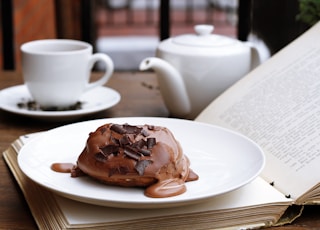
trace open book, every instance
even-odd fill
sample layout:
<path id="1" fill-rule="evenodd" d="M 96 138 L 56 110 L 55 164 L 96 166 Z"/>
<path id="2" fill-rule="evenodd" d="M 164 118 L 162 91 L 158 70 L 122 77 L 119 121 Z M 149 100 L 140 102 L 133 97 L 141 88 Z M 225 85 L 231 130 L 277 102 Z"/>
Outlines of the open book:
<path id="1" fill-rule="evenodd" d="M 113 229 L 130 229 L 134 228 L 151 229 L 211 229 L 224 228 L 228 229 L 278 225 L 289 222 L 297 217 L 305 204 L 315 204 L 320 202 L 319 180 L 317 170 L 320 164 L 320 122 L 319 118 L 320 110 L 320 83 L 319 79 L 320 63 L 320 22 L 303 35 L 246 76 L 209 105 L 196 119 L 201 122 L 205 122 L 229 128 L 244 134 L 259 144 L 266 153 L 266 166 L 261 175 L 249 184 L 229 193 L 217 196 L 206 202 L 182 207 L 161 209 L 143 210 L 117 209 L 86 204 L 64 198 L 49 192 L 26 178 L 17 165 L 17 155 L 19 150 L 30 137 L 21 137 L 4 152 L 4 157 L 18 182 L 24 194 L 36 221 L 40 229 L 79 229 L 84 228 L 105 229 L 109 227 Z"/>

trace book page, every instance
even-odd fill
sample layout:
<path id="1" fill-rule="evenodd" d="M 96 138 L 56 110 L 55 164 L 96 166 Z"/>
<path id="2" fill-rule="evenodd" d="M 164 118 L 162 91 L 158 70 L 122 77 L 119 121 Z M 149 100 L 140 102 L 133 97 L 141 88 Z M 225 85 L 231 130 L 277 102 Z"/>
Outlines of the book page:
<path id="1" fill-rule="evenodd" d="M 286 198 L 280 193 L 267 184 L 265 181 L 258 177 L 253 182 L 234 191 L 214 197 L 203 202 L 196 204 L 172 208 L 150 209 L 130 209 L 106 207 L 87 204 L 56 196 L 56 199 L 62 211 L 70 226 L 85 225 L 89 225 L 95 223 L 107 223 L 129 221 L 150 218 L 166 218 L 172 216 L 179 216 L 184 214 L 199 213 L 205 212 L 218 214 L 220 212 L 224 213 L 222 216 L 229 212 L 225 210 L 239 210 L 233 213 L 236 217 L 239 214 L 240 210 L 248 210 L 247 216 L 253 215 L 250 212 L 250 207 L 268 205 L 277 205 L 284 206 L 292 204 L 292 200 Z M 232 212 L 231 211 L 224 221 L 230 221 L 230 216 Z M 88 210 L 87 212 L 83 212 L 84 209 Z"/>
<path id="2" fill-rule="evenodd" d="M 261 176 L 285 194 L 296 199 L 319 182 L 319 176 L 315 174 L 320 164 L 320 74 L 320 22 L 303 35 L 246 76 L 217 99 L 202 112 L 196 120 L 211 123 L 230 128 L 244 134 L 256 142 L 262 147 L 266 154 L 267 164 Z"/>

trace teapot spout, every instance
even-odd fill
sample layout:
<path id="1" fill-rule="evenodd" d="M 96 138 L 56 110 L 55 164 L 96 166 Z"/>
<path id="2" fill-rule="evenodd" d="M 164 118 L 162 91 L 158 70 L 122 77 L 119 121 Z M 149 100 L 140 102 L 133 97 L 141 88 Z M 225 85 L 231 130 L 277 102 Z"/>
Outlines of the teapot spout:
<path id="1" fill-rule="evenodd" d="M 185 85 L 183 79 L 181 75 L 172 65 L 165 61 L 159 58 L 153 57 L 148 57 L 141 62 L 139 67 L 141 71 L 152 69 L 156 72 L 158 80 L 161 93 L 165 103 L 171 115 L 175 117 L 184 117 L 191 112 L 191 106 Z"/>

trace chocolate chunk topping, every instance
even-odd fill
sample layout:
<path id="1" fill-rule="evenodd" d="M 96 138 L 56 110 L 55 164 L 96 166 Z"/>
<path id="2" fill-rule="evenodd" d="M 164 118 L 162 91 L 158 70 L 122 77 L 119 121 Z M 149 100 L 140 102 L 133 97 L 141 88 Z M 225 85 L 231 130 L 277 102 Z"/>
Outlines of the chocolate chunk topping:
<path id="1" fill-rule="evenodd" d="M 138 152 L 145 156 L 150 156 L 151 155 L 151 151 L 147 149 L 138 149 Z"/>
<path id="2" fill-rule="evenodd" d="M 108 159 L 107 158 L 103 153 L 100 152 L 95 154 L 95 159 L 100 162 L 104 162 Z"/>
<path id="3" fill-rule="evenodd" d="M 134 143 L 133 144 L 132 146 L 136 148 L 139 148 L 140 149 L 144 147 L 145 145 L 146 147 L 146 141 L 142 139 L 140 139 L 140 140 Z"/>
<path id="4" fill-rule="evenodd" d="M 111 130 L 117 133 L 121 134 L 125 134 L 127 132 L 126 129 L 124 129 L 122 125 L 114 124 L 110 127 L 110 131 Z"/>
<path id="5" fill-rule="evenodd" d="M 125 135 L 121 137 L 119 141 L 120 145 L 122 146 L 130 144 L 130 140 L 128 136 L 126 135 Z"/>
<path id="6" fill-rule="evenodd" d="M 147 147 L 148 149 L 152 149 L 152 148 L 156 143 L 156 138 L 147 138 Z"/>
<path id="7" fill-rule="evenodd" d="M 116 156 L 120 153 L 124 153 L 124 156 L 137 161 L 136 168 L 139 174 L 139 175 L 143 175 L 145 167 L 153 162 L 150 160 L 139 160 L 145 156 L 151 156 L 153 146 L 156 145 L 156 138 L 152 137 L 146 137 L 150 135 L 149 130 L 155 130 L 156 127 L 149 124 L 147 130 L 137 126 L 133 126 L 128 124 L 118 125 L 120 124 L 113 124 L 108 128 L 115 133 L 111 132 L 110 143 L 106 146 L 100 148 L 101 152 L 97 153 L 95 156 L 96 160 L 100 162 L 104 162 L 108 160 L 108 156 L 112 154 Z M 126 169 L 117 169 L 124 173 Z M 107 130 L 103 129 L 100 131 L 103 133 Z M 122 136 L 117 135 L 114 133 L 120 134 Z M 112 174 L 116 172 L 112 172 Z"/>
<path id="8" fill-rule="evenodd" d="M 152 161 L 150 160 L 140 160 L 142 161 L 138 161 L 135 166 L 135 168 L 140 176 L 144 174 L 145 169 L 148 165 L 152 163 Z"/>
<path id="9" fill-rule="evenodd" d="M 142 128 L 139 128 L 139 127 L 126 124 L 124 124 L 123 127 L 127 132 L 129 134 L 139 134 L 141 132 Z"/>
<path id="10" fill-rule="evenodd" d="M 130 146 L 126 146 L 124 149 L 124 151 L 125 155 L 135 160 L 139 160 L 140 159 L 140 155 L 135 148 L 134 148 Z"/>
<path id="11" fill-rule="evenodd" d="M 120 134 L 139 134 L 141 133 L 143 129 L 138 127 L 139 126 L 134 126 L 127 124 L 121 125 L 117 124 L 113 124 L 110 128 L 110 130 L 111 130 Z M 143 135 L 146 134 L 145 131 Z"/>
<path id="12" fill-rule="evenodd" d="M 142 129 L 141 132 L 141 134 L 145 137 L 149 136 L 149 134 L 146 130 Z"/>
<path id="13" fill-rule="evenodd" d="M 111 137 L 112 144 L 113 143 L 116 145 L 120 145 L 120 141 L 112 136 Z"/>
<path id="14" fill-rule="evenodd" d="M 104 155 L 106 156 L 112 154 L 117 155 L 119 150 L 119 146 L 113 145 L 107 145 L 107 146 L 100 148 Z"/>

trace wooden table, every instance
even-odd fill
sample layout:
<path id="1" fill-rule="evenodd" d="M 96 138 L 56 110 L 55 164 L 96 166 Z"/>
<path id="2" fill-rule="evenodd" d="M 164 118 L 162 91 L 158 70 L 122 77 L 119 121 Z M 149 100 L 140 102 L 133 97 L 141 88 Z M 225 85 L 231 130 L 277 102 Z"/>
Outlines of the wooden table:
<path id="1" fill-rule="evenodd" d="M 165 107 L 160 94 L 154 73 L 144 73 L 125 72 L 121 73 L 116 73 L 106 85 L 120 92 L 122 98 L 119 104 L 107 110 L 88 117 L 81 118 L 81 120 L 86 120 L 98 118 L 134 116 L 147 116 L 168 117 L 168 112 Z M 35 223 L 18 185 L 10 172 L 3 159 L 1 157 L 0 164 L 0 229 L 36 229 L 37 227 Z M 16 139 L 21 135 L 50 129 L 66 123 L 64 122 L 50 122 L 35 120 L 29 118 L 0 111 L 0 151 L 1 153 Z M 311 230 L 320 229 L 320 206 L 314 206 L 312 207 L 306 207 L 303 215 L 290 225 L 279 227 L 273 227 L 268 229 L 287 230 L 291 229 L 296 230 Z M 22 78 L 20 73 L 10 72 L 0 72 L 0 90 L 15 85 L 22 84 Z"/>

